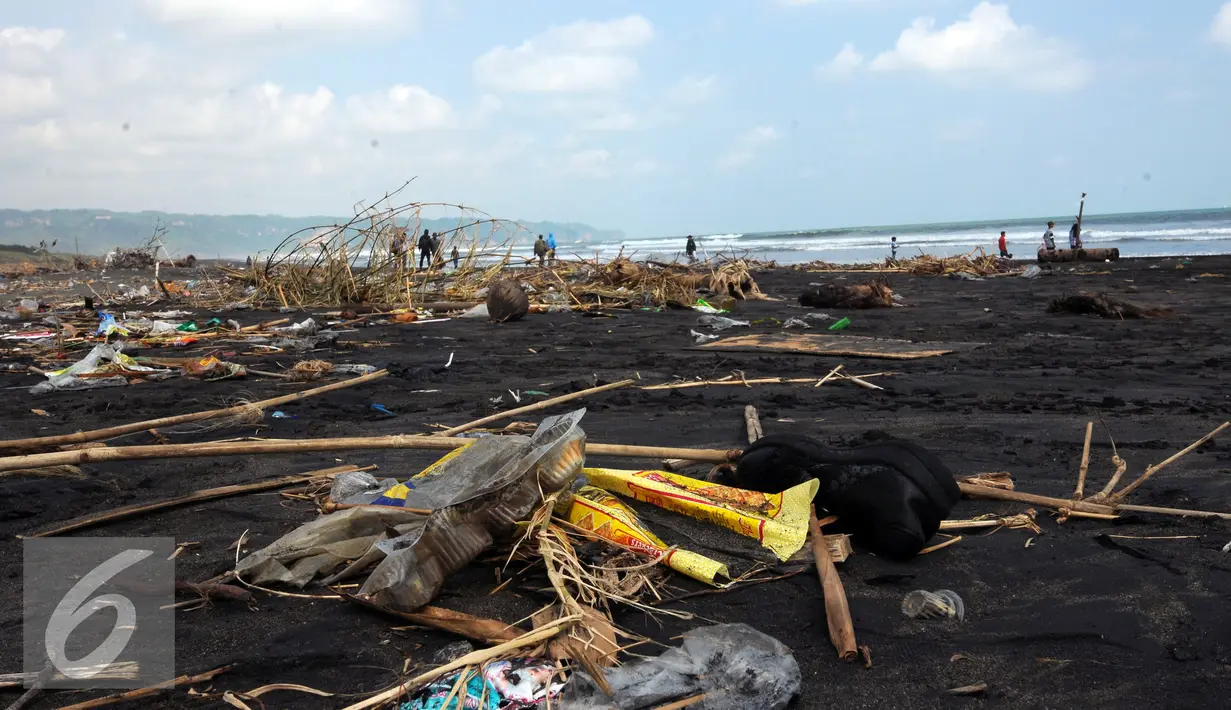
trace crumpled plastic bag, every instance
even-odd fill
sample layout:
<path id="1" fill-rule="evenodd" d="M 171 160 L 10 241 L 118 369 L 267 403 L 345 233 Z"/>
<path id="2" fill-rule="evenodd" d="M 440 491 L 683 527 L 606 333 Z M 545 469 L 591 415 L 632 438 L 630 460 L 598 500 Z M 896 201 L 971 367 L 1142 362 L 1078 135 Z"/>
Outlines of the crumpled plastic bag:
<path id="1" fill-rule="evenodd" d="M 1033 264 L 1027 266 L 1023 271 L 1020 276 L 1024 278 L 1033 280 L 1043 275 L 1042 269 L 1038 266 Z"/>
<path id="2" fill-rule="evenodd" d="M 293 337 L 306 337 L 316 335 L 320 330 L 319 325 L 315 322 L 313 318 L 309 317 L 303 321 L 289 326 L 272 328 L 273 332 L 281 333 Z"/>
<path id="3" fill-rule="evenodd" d="M 698 318 L 698 324 L 704 326 L 709 326 L 715 330 L 720 331 L 735 327 L 747 327 L 751 324 L 747 321 L 742 321 L 716 315 L 704 315 Z"/>
<path id="4" fill-rule="evenodd" d="M 799 693 L 801 685 L 800 669 L 789 648 L 777 640 L 743 623 L 696 628 L 683 634 L 683 645 L 668 650 L 656 658 L 630 663 L 604 671 L 613 695 L 608 697 L 588 674 L 580 671 L 574 673 L 560 701 L 552 706 L 561 710 L 639 710 L 704 693 L 706 699 L 692 707 L 707 710 L 782 710 Z"/>

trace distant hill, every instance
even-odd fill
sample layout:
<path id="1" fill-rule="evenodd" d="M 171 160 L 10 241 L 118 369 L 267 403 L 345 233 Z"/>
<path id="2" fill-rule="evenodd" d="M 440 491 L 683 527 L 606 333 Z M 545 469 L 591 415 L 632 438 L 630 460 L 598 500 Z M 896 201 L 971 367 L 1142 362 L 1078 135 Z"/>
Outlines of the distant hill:
<path id="1" fill-rule="evenodd" d="M 92 209 L 32 210 L 0 209 L 0 243 L 36 246 L 41 241 L 59 241 L 53 251 L 64 253 L 102 254 L 117 246 L 130 247 L 144 242 L 159 224 L 167 227 L 166 245 L 174 255 L 185 256 L 190 253 L 202 258 L 226 257 L 239 258 L 258 251 L 271 249 L 292 233 L 316 226 L 346 223 L 350 218 L 326 216 L 288 217 L 277 215 L 191 215 L 152 211 L 136 212 L 116 212 Z M 519 222 L 534 233 L 554 233 L 560 243 L 592 243 L 623 238 L 622 231 L 600 230 L 580 223 Z M 420 226 L 436 231 L 446 231 L 457 227 L 457 217 L 426 221 Z"/>

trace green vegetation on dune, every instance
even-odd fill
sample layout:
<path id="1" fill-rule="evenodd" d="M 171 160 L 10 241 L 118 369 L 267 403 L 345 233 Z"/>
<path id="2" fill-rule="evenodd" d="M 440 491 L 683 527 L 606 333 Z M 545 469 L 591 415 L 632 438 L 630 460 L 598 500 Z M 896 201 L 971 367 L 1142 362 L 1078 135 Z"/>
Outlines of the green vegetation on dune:
<path id="1" fill-rule="evenodd" d="M 118 246 L 131 247 L 142 244 L 160 224 L 168 228 L 165 240 L 169 251 L 178 256 L 195 255 L 200 258 L 229 257 L 243 258 L 247 254 L 272 248 L 292 233 L 317 226 L 344 223 L 349 219 L 329 216 L 290 217 L 276 215 L 192 215 L 152 211 L 136 212 L 115 212 L 93 209 L 28 210 L 0 209 L 0 242 L 11 243 L 14 247 L 0 247 L 18 252 L 42 242 L 60 241 L 55 251 L 102 254 Z M 620 238 L 622 233 L 611 230 L 599 230 L 582 223 L 521 222 L 526 228 L 536 233 L 553 232 L 561 242 L 591 242 Z M 422 226 L 435 231 L 447 231 L 457 227 L 458 219 L 454 218 L 425 220 Z"/>

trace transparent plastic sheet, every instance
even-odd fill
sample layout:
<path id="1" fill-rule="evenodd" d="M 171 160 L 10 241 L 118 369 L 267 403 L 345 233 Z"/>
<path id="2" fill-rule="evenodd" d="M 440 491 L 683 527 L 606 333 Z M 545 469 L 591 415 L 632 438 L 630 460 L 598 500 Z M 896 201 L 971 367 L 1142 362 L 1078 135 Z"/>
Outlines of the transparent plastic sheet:
<path id="1" fill-rule="evenodd" d="M 268 546 L 240 560 L 235 570 L 246 580 L 258 584 L 277 582 L 302 588 L 320 574 L 326 573 L 350 560 L 364 556 L 376 542 L 386 539 L 391 528 L 401 536 L 422 528 L 428 517 L 394 507 L 373 507 L 347 509 L 325 516 L 301 526 Z"/>
<path id="2" fill-rule="evenodd" d="M 684 634 L 682 646 L 668 650 L 656 658 L 630 663 L 604 671 L 613 695 L 607 696 L 586 673 L 578 671 L 573 674 L 559 703 L 552 704 L 560 710 L 641 710 L 704 693 L 706 699 L 690 707 L 700 710 L 782 710 L 799 693 L 801 684 L 800 669 L 790 650 L 779 641 L 744 624 L 725 624 L 694 629 Z"/>
<path id="3" fill-rule="evenodd" d="M 447 576 L 471 561 L 497 539 L 512 533 L 517 522 L 527 519 L 541 502 L 543 496 L 569 489 L 583 466 L 585 434 L 579 425 L 585 409 L 544 420 L 531 438 L 495 437 L 477 441 L 427 475 L 414 479 L 415 488 L 406 492 L 405 507 L 434 509 L 422 529 L 378 544 L 378 549 L 386 555 L 360 589 L 359 596 L 394 610 L 412 611 L 432 601 Z M 356 564 L 342 574 L 355 573 Z"/>
<path id="4" fill-rule="evenodd" d="M 29 390 L 31 394 L 40 394 L 54 391 L 90 389 L 101 387 L 127 385 L 127 379 L 120 374 L 113 377 L 83 378 L 79 375 L 95 372 L 106 364 L 118 364 L 131 371 L 150 372 L 165 372 L 158 369 L 139 365 L 129 357 L 123 354 L 119 345 L 98 344 L 81 360 L 67 368 L 57 371 L 47 373 L 47 381 L 35 385 Z"/>

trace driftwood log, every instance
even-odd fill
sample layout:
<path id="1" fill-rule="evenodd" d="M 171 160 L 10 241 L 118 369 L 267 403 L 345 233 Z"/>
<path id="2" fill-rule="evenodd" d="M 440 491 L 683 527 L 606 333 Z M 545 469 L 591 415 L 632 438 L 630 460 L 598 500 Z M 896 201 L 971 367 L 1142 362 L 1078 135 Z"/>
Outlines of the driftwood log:
<path id="1" fill-rule="evenodd" d="M 1118 248 L 1096 248 L 1086 249 L 1058 249 L 1051 252 L 1044 250 L 1039 250 L 1037 257 L 1039 263 L 1052 263 L 1086 261 L 1117 261 L 1120 257 Z"/>
<path id="2" fill-rule="evenodd" d="M 1079 292 L 1078 294 L 1054 299 L 1048 306 L 1048 313 L 1094 314 L 1106 318 L 1149 318 L 1165 316 L 1171 313 L 1170 309 L 1144 306 L 1124 301 L 1101 292 Z"/>
<path id="3" fill-rule="evenodd" d="M 891 307 L 893 303 L 893 293 L 887 282 L 879 280 L 871 283 L 851 285 L 825 284 L 800 295 L 799 302 L 802 306 L 814 308 L 853 308 L 862 309 Z"/>

